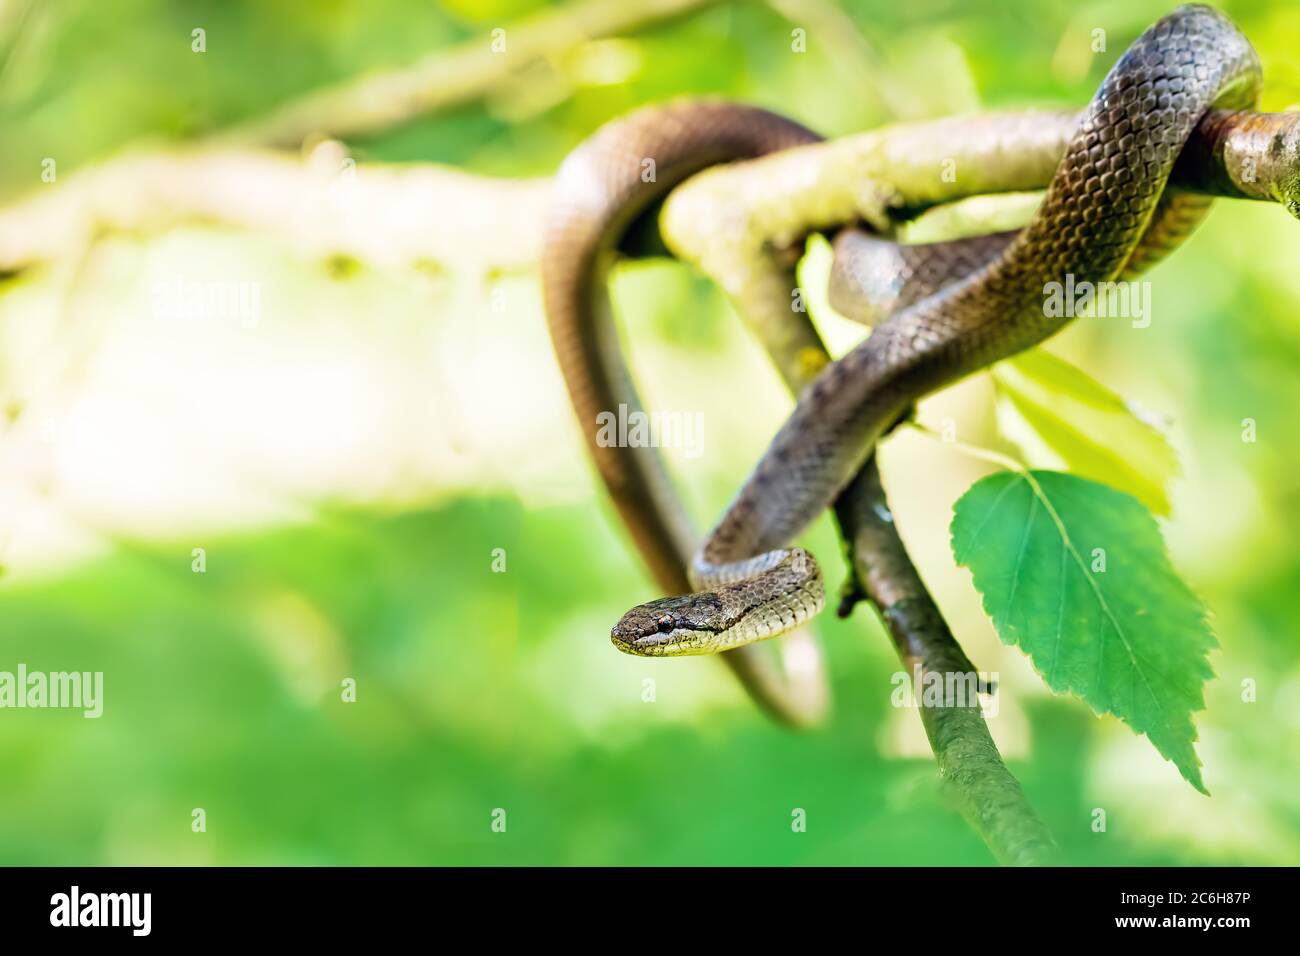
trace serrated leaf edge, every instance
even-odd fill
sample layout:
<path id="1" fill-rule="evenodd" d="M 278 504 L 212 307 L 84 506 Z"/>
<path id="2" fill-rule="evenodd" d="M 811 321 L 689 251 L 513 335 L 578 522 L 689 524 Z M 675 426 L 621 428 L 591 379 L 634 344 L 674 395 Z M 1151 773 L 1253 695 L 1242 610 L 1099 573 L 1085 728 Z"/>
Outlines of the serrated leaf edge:
<path id="1" fill-rule="evenodd" d="M 1155 702 L 1167 728 L 1169 727 L 1165 709 L 1152 690 L 1133 653 L 1132 648 L 1078 552 L 1063 523 L 1041 486 L 1033 477 L 1031 470 L 1005 469 L 1004 473 L 1008 474 L 1014 479 L 1023 479 L 1030 488 L 1035 500 L 1042 503 L 1052 518 L 1062 542 L 1062 561 L 1067 551 L 1072 554 L 1080 571 L 1088 582 L 1104 614 L 1121 639 L 1151 698 Z M 1141 736 L 1146 737 L 1161 757 L 1174 765 L 1184 779 L 1204 795 L 1209 796 L 1209 791 L 1205 787 L 1199 769 L 1205 765 L 1193 745 L 1192 752 L 1195 765 L 1192 771 L 1195 779 L 1189 778 L 1172 758 L 1163 753 L 1146 730 L 1140 731 L 1112 708 L 1096 709 L 1092 703 L 1071 688 L 1055 686 L 1050 676 L 1043 672 L 1033 655 L 1026 651 L 1014 635 L 1009 635 L 1015 645 L 1021 649 L 1034 671 L 1055 694 L 1067 694 L 1083 702 L 1093 713 L 1112 716 Z M 990 506 L 974 536 L 978 537 L 1005 495 L 1015 485 L 1014 480 L 1007 484 Z M 989 604 L 991 599 L 985 592 L 980 591 L 982 609 L 994 625 L 999 638 L 1003 640 L 1003 632 L 997 625 L 997 618 Z M 1115 493 L 1131 498 L 1144 508 L 1144 504 L 1130 494 L 1103 483 L 1066 472 L 1059 472 L 1081 481 L 1088 481 L 1102 486 Z M 1215 644 L 1205 652 L 1219 647 L 1217 637 L 1208 626 L 1208 618 L 1204 613 L 1205 604 L 1197 598 L 1211 638 Z M 1199 741 L 1199 731 L 1194 720 L 1190 720 L 1192 731 L 1189 743 L 1194 744 Z M 1189 716 L 1206 709 L 1203 687 L 1199 706 L 1189 710 Z M 950 549 L 956 559 L 956 550 L 952 526 L 950 522 Z M 1202 683 L 1218 676 L 1206 660 L 1204 661 L 1211 674 Z M 959 565 L 970 569 L 968 564 L 958 561 Z M 1060 638 L 1060 629 L 1058 621 L 1057 642 Z M 986 480 L 990 475 L 978 480 Z M 1053 656 L 1054 665 L 1057 655 Z M 1161 541 L 1163 551 L 1163 535 Z"/>

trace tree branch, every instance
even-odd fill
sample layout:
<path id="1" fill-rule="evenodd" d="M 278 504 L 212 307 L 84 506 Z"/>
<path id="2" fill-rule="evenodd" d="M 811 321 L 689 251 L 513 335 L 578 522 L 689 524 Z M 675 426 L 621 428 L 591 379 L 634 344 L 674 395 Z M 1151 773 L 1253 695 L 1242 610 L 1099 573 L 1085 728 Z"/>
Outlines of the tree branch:
<path id="1" fill-rule="evenodd" d="M 14 272 L 72 254 L 103 234 L 158 233 L 190 221 L 229 226 L 273 237 L 306 256 L 350 256 L 375 266 L 427 265 L 471 273 L 531 267 L 538 258 L 549 180 L 494 179 L 427 164 L 406 166 L 354 165 L 337 142 L 321 143 L 306 160 L 266 151 L 208 150 L 130 155 L 81 171 L 64 183 L 46 185 L 22 202 L 0 212 L 0 272 Z"/>
<path id="2" fill-rule="evenodd" d="M 946 689 L 948 675 L 968 675 L 967 687 L 974 684 L 977 673 L 950 630 L 911 561 L 898 534 L 873 458 L 836 503 L 836 516 L 844 533 L 856 583 L 881 613 L 909 676 L 919 679 L 920 716 L 942 775 L 965 817 L 1000 862 L 1013 865 L 1038 865 L 1055 861 L 1056 849 L 1052 836 L 1028 802 L 1016 778 L 1007 769 L 989 733 L 978 700 L 944 699 L 936 706 L 921 690 L 930 674 Z"/>
<path id="3" fill-rule="evenodd" d="M 1078 113 L 1025 111 L 898 124 L 854 136 L 803 146 L 744 162 L 707 169 L 672 192 L 662 214 L 662 230 L 674 253 L 701 264 L 711 275 L 736 276 L 744 273 L 743 259 L 755 259 L 765 246 L 792 246 L 807 235 L 860 221 L 883 235 L 926 208 L 975 196 L 1044 189 L 1053 175 L 1078 124 Z M 1211 112 L 1197 126 L 1169 180 L 1172 186 L 1207 195 L 1278 202 L 1300 217 L 1300 113 Z"/>
<path id="4" fill-rule="evenodd" d="M 281 106 L 268 115 L 218 134 L 217 139 L 237 144 L 296 146 L 313 136 L 343 137 L 371 134 L 390 129 L 435 112 L 471 102 L 534 63 L 559 56 L 592 39 L 630 33 L 715 4 L 720 0 L 640 0 L 636 4 L 615 0 L 584 0 L 555 9 L 544 10 L 516 23 L 500 26 L 501 33 L 479 35 L 450 49 L 434 52 L 412 66 L 328 87 Z"/>
<path id="5" fill-rule="evenodd" d="M 305 161 L 289 154 L 240 148 L 213 148 L 126 154 L 47 185 L 0 213 L 0 272 L 13 273 L 35 264 L 77 254 L 92 239 L 111 233 L 156 233 L 190 221 L 224 225 L 274 236 L 307 254 L 348 256 L 379 265 L 431 263 L 467 273 L 532 267 L 538 257 L 550 181 L 491 178 L 430 164 L 354 165 L 337 141 L 318 143 Z M 806 234 L 860 219 L 887 233 L 900 213 L 975 195 L 1042 188 L 1055 168 L 1074 122 L 1073 114 L 1023 113 L 905 124 L 704 172 L 675 191 L 665 209 L 663 230 L 681 256 L 735 287 L 748 262 L 766 257 L 770 245 L 792 246 Z M 1300 214 L 1300 114 L 1212 114 L 1202 123 L 1175 170 L 1177 183 L 1206 194 L 1279 201 Z M 1004 156 L 995 148 L 999 131 L 1018 147 Z M 952 181 L 940 175 L 946 157 L 956 163 Z M 985 131 L 976 145 L 971 123 Z"/>

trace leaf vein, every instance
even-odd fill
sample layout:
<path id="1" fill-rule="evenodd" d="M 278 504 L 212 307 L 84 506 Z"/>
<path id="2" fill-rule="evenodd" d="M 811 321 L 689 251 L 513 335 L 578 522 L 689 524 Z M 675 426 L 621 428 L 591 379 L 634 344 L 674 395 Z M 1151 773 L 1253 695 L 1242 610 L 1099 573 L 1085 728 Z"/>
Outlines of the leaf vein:
<path id="1" fill-rule="evenodd" d="M 1025 471 L 1020 474 L 1030 486 L 1032 491 L 1041 501 L 1054 523 L 1064 545 L 1073 559 L 1079 571 L 1087 582 L 1105 618 L 1109 620 L 1126 652 L 1130 661 L 1155 705 L 1165 732 L 1171 729 L 1168 716 L 1140 664 L 1128 637 L 1106 599 L 1100 587 L 1088 570 L 1064 524 L 1045 492 L 1029 472 Z M 1136 722 L 1137 716 L 1135 708 L 1132 716 Z M 1134 703 L 1131 697 L 1130 706 Z"/>

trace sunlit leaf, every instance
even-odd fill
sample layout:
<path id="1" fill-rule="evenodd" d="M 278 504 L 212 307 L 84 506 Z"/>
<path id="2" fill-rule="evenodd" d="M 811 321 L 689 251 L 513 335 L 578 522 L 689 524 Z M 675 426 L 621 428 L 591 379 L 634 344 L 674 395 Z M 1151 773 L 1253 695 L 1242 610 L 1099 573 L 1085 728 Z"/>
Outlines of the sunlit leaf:
<path id="1" fill-rule="evenodd" d="M 865 330 L 862 324 L 844 317 L 831 305 L 828 292 L 834 256 L 830 243 L 823 237 L 815 234 L 808 239 L 806 254 L 797 266 L 797 278 L 804 305 L 832 355 L 842 355 L 862 340 Z"/>
<path id="2" fill-rule="evenodd" d="M 978 481 L 957 502 L 951 528 L 955 560 L 969 569 L 1002 642 L 1022 647 L 1052 691 L 1076 693 L 1098 713 L 1112 713 L 1149 738 L 1161 754 L 1175 763 L 1186 780 L 1204 793 L 1191 713 L 1204 708 L 1203 683 L 1214 675 L 1205 654 L 1217 644 L 1206 619 L 1205 608 L 1171 567 L 1156 520 L 1137 499 L 1099 483 L 1059 472 L 1035 471 L 1027 473 L 1001 472 Z"/>
<path id="3" fill-rule="evenodd" d="M 1000 432 L 1019 447 L 1029 466 L 1066 471 L 1100 481 L 1133 495 L 1158 514 L 1169 515 L 1168 487 L 1179 471 L 1176 454 L 1161 431 L 1135 413 L 1122 398 L 1071 364 L 1038 348 L 996 365 L 992 372 L 998 395 L 997 415 Z"/>

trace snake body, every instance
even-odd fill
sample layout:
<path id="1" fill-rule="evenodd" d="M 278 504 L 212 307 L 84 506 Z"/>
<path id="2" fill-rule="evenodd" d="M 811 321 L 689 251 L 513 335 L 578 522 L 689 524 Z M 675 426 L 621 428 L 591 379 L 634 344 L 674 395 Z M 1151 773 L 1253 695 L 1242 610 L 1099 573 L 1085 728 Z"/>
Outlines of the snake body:
<path id="1" fill-rule="evenodd" d="M 722 652 L 788 631 L 822 609 L 821 575 L 811 554 L 789 544 L 831 503 L 868 459 L 880 438 L 919 398 L 1050 337 L 1069 320 L 1045 314 L 1043 293 L 1050 282 L 1106 282 L 1136 275 L 1180 243 L 1206 213 L 1210 199 L 1165 189 L 1175 162 L 1199 121 L 1210 109 L 1245 109 L 1255 104 L 1261 76 L 1257 56 L 1231 22 L 1208 6 L 1182 7 L 1145 31 L 1115 65 L 1084 112 L 1034 218 L 1021 231 L 927 246 L 900 246 L 856 229 L 838 235 L 831 293 L 836 308 L 876 327 L 864 342 L 824 369 L 804 394 L 721 519 L 695 554 L 682 515 L 651 449 L 602 448 L 595 439 L 597 413 L 636 401 L 619 351 L 604 283 L 604 269 L 633 224 L 673 185 L 699 168 L 812 141 L 813 134 L 768 112 L 719 103 L 678 104 L 641 111 L 601 129 L 567 159 L 559 175 L 543 261 L 545 303 L 556 352 L 600 472 L 661 586 L 673 595 L 630 609 L 612 629 L 613 644 L 630 654 L 658 656 Z M 654 183 L 643 178 L 647 158 L 656 160 Z"/>

